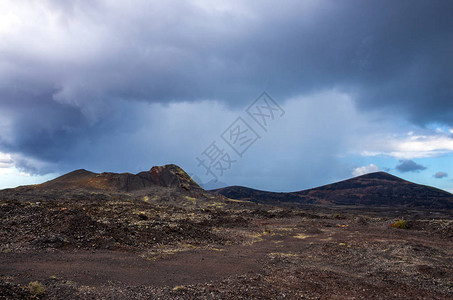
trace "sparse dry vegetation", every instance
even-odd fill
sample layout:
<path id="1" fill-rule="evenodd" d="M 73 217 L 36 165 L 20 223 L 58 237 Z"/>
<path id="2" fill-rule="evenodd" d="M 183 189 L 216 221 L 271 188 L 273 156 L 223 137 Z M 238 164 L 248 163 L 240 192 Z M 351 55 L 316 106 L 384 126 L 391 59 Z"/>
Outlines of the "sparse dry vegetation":
<path id="1" fill-rule="evenodd" d="M 63 191 L 47 190 L 32 198 L 34 186 L 6 192 L 6 199 L 0 199 L 0 299 L 28 299 L 33 298 L 66 299 L 279 299 L 323 299 L 333 297 L 352 299 L 451 299 L 453 294 L 453 224 L 451 211 L 396 209 L 392 207 L 367 207 L 318 205 L 298 207 L 264 205 L 245 200 L 234 200 L 221 195 L 170 187 L 153 186 L 144 191 L 129 193 L 68 189 Z M 186 177 L 179 170 L 175 169 L 180 179 Z M 163 174 L 163 169 L 154 169 Z"/>
<path id="2" fill-rule="evenodd" d="M 106 200 L 102 202 L 95 200 L 52 200 L 35 202 L 1 201 L 1 211 L 9 215 L 1 220 L 2 232 L 0 236 L 2 261 L 0 272 L 9 276 L 0 279 L 0 295 L 16 295 L 8 298 L 44 297 L 72 299 L 85 298 L 152 298 L 171 299 L 276 298 L 285 293 L 289 299 L 310 298 L 322 298 L 328 295 L 346 295 L 357 298 L 366 298 L 375 294 L 383 298 L 448 299 L 453 291 L 451 228 L 453 224 L 447 219 L 421 219 L 419 211 L 416 218 L 408 216 L 410 221 L 399 219 L 395 226 L 401 228 L 410 223 L 406 230 L 391 230 L 388 225 L 388 211 L 341 211 L 339 219 L 327 208 L 299 209 L 287 210 L 226 200 L 223 207 L 210 206 L 220 199 L 185 199 L 189 202 L 168 204 L 130 199 Z M 32 278 L 48 278 L 24 287 L 14 282 L 24 272 Z M 93 283 L 79 280 L 97 273 Z M 98 271 L 99 262 L 106 269 L 105 273 Z M 39 255 L 40 263 L 34 262 L 33 255 Z M 62 254 L 68 262 L 57 260 Z M 321 281 L 324 288 L 317 287 Z"/>
<path id="3" fill-rule="evenodd" d="M 37 281 L 33 281 L 28 284 L 28 289 L 31 295 L 34 296 L 39 296 L 44 294 L 45 292 L 45 288 L 41 283 Z"/>
<path id="4" fill-rule="evenodd" d="M 390 227 L 401 229 L 407 229 L 407 222 L 404 220 L 398 220 L 389 226 L 392 226 Z"/>

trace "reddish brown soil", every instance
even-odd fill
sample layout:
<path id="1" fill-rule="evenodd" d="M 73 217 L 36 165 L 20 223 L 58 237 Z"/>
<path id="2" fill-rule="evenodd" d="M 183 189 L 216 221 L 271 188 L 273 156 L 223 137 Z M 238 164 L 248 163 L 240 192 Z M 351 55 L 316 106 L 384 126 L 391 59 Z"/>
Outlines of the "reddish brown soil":
<path id="1" fill-rule="evenodd" d="M 371 174 L 309 191 L 281 194 L 253 191 L 251 202 L 231 199 L 205 192 L 179 167 L 171 165 L 134 175 L 106 173 L 96 174 L 81 169 L 44 184 L 0 191 L 0 299 L 453 299 L 453 217 L 451 194 L 413 184 L 383 173 Z M 406 219 L 405 229 L 390 227 L 398 219 Z M 325 205 L 300 205 L 313 202 Z M 276 195 L 275 203 L 267 201 Z M 261 205 L 253 202 L 263 198 Z M 262 203 L 274 203 L 275 208 Z M 292 208 L 294 200 L 300 201 Z"/>
<path id="2" fill-rule="evenodd" d="M 148 299 L 217 299 L 221 298 L 260 299 L 358 299 L 451 299 L 453 295 L 453 240 L 439 233 L 422 230 L 406 230 L 391 228 L 386 221 L 374 218 L 323 218 L 319 219 L 294 216 L 287 218 L 254 218 L 248 226 L 225 230 L 225 234 L 235 237 L 242 235 L 241 243 L 227 246 L 217 245 L 215 250 L 207 248 L 188 248 L 162 257 L 142 258 L 143 252 L 98 250 L 44 251 L 0 254 L 0 273 L 4 278 L 3 293 L 17 291 L 18 296 L 28 282 L 37 280 L 43 283 L 47 289 L 44 298 L 79 298 Z"/>

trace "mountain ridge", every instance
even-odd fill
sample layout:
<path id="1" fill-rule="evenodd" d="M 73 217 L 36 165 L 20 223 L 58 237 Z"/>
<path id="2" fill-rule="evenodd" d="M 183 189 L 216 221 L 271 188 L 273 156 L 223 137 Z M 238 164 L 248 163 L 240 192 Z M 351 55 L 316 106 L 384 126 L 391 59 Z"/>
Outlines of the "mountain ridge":
<path id="1" fill-rule="evenodd" d="M 140 172 L 136 174 L 126 173 L 114 173 L 110 172 L 96 173 L 82 169 L 75 170 L 49 181 L 36 185 L 19 187 L 0 191 L 0 197 L 7 199 L 51 199 L 64 198 L 83 199 L 87 198 L 106 199 L 113 197 L 140 197 L 144 195 L 159 195 L 165 198 L 169 190 L 181 195 L 177 197 L 184 199 L 185 195 L 192 197 L 202 197 L 207 200 L 212 195 L 226 198 L 276 206 L 289 204 L 294 205 L 368 206 L 373 207 L 377 206 L 437 209 L 453 209 L 453 194 L 432 187 L 414 183 L 384 172 L 374 172 L 310 189 L 291 192 L 278 192 L 264 191 L 241 186 L 232 186 L 206 191 L 191 178 L 183 169 L 176 165 L 171 164 L 162 166 L 154 166 L 148 171 Z"/>
<path id="2" fill-rule="evenodd" d="M 70 188 L 83 188 L 96 190 L 112 190 L 120 192 L 130 192 L 137 191 L 156 186 L 170 187 L 187 190 L 201 190 L 201 187 L 194 181 L 190 177 L 181 167 L 172 164 L 161 166 L 154 166 L 148 171 L 143 171 L 136 174 L 128 173 L 118 173 L 110 172 L 96 173 L 83 169 L 79 169 L 68 173 L 49 181 L 43 183 L 37 186 L 41 188 L 61 189 Z"/>
<path id="3" fill-rule="evenodd" d="M 374 172 L 333 183 L 309 189 L 293 192 L 271 192 L 259 190 L 241 186 L 233 186 L 209 191 L 215 194 L 220 194 L 232 199 L 254 201 L 269 204 L 287 203 L 302 204 L 344 205 L 385 206 L 400 206 L 426 208 L 440 208 L 453 209 L 453 195 L 445 191 L 432 187 L 424 185 L 416 184 L 385 172 Z"/>
<path id="4" fill-rule="evenodd" d="M 75 170 L 41 184 L 20 186 L 15 188 L 0 190 L 0 198 L 14 200 L 36 201 L 56 199 L 65 199 L 82 200 L 86 199 L 99 200 L 118 199 L 120 198 L 141 199 L 146 196 L 156 197 L 170 201 L 173 199 L 183 199 L 187 196 L 196 197 L 206 197 L 211 195 L 204 190 L 182 169 L 179 166 L 172 164 L 161 166 L 154 166 L 148 171 L 140 172 L 136 174 L 126 173 L 116 173 L 110 172 L 96 173 L 82 169 Z"/>

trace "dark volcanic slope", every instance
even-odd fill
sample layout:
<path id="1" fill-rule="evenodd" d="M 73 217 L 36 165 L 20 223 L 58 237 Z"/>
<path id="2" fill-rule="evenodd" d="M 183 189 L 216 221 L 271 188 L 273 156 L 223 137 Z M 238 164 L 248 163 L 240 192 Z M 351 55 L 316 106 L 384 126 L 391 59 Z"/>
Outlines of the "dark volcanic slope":
<path id="1" fill-rule="evenodd" d="M 137 174 L 123 173 L 119 174 L 106 172 L 98 174 L 83 169 L 74 171 L 42 184 L 27 186 L 22 186 L 12 189 L 0 190 L 0 198 L 7 199 L 32 200 L 37 200 L 63 198 L 78 198 L 82 199 L 91 198 L 101 199 L 108 198 L 112 195 L 122 194 L 122 195 L 134 193 L 134 194 L 151 192 L 154 193 L 159 189 L 170 188 L 178 192 L 200 193 L 205 192 L 196 182 L 192 180 L 188 174 L 178 166 L 170 164 L 170 165 L 152 167 L 150 171 L 141 172 Z"/>
<path id="2" fill-rule="evenodd" d="M 156 186 L 167 187 L 172 187 L 183 190 L 196 190 L 201 188 L 197 183 L 193 181 L 187 173 L 179 167 L 175 165 L 168 165 L 164 166 L 158 166 L 152 167 L 150 171 L 141 172 L 137 174 L 123 173 L 119 174 L 106 172 L 99 174 L 80 169 L 72 172 L 37 186 L 40 188 L 55 189 L 80 188 L 98 190 L 105 190 L 121 192 L 127 192 L 141 190 Z"/>
<path id="3" fill-rule="evenodd" d="M 264 203 L 276 203 L 286 202 L 304 204 L 323 204 L 346 205 L 389 206 L 399 206 L 438 209 L 453 209 L 453 195 L 447 192 L 432 187 L 416 184 L 402 179 L 384 172 L 376 172 L 335 183 L 303 191 L 287 193 L 280 193 L 261 191 L 239 186 L 233 186 L 212 191 L 221 194 L 229 198 L 241 200 L 247 200 Z"/>

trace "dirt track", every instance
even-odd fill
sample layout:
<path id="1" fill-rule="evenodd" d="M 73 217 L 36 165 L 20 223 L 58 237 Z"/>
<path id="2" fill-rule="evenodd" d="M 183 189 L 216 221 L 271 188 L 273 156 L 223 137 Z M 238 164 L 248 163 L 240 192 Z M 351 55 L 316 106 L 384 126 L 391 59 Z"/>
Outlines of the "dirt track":
<path id="1" fill-rule="evenodd" d="M 109 281 L 118 281 L 130 285 L 146 285 L 159 286 L 192 284 L 220 279 L 232 275 L 261 270 L 257 257 L 263 257 L 262 253 L 252 257 L 250 251 L 242 251 L 237 247 L 223 251 L 194 250 L 175 254 L 170 258 L 153 261 L 145 259 L 133 253 L 125 253 L 110 251 L 55 253 L 37 254 L 1 255 L 0 273 L 9 274 L 27 284 L 31 278 L 43 280 L 53 275 L 58 277 L 77 282 L 83 285 L 99 286 L 105 284 Z"/>
<path id="2" fill-rule="evenodd" d="M 276 237 L 264 234 L 256 241 L 252 239 L 249 245 L 239 245 L 225 246 L 221 249 L 191 249 L 173 253 L 161 259 L 146 259 L 138 253 L 100 250 L 99 251 L 48 252 L 29 254 L 1 254 L 0 273 L 13 275 L 16 279 L 23 279 L 25 283 L 31 277 L 42 280 L 53 275 L 83 284 L 99 286 L 105 284 L 109 281 L 120 281 L 128 284 L 149 285 L 156 286 L 192 284 L 214 280 L 218 280 L 236 274 L 261 272 L 267 254 L 282 251 L 300 251 L 306 248 L 310 241 L 319 240 L 319 237 L 305 239 L 295 238 L 290 235 L 280 235 Z M 294 235 L 300 234 L 295 230 Z"/>
<path id="3" fill-rule="evenodd" d="M 179 298 L 183 299 L 204 298 L 322 298 L 350 299 L 355 298 L 374 298 L 451 299 L 453 295 L 453 240 L 419 230 L 405 230 L 390 228 L 386 223 L 376 222 L 364 223 L 355 219 L 321 219 L 317 220 L 295 217 L 280 219 L 256 219 L 246 228 L 225 229 L 229 234 L 245 236 L 241 244 L 210 247 L 200 247 L 183 245 L 168 252 L 164 246 L 161 252 L 132 252 L 101 250 L 81 251 L 83 250 L 27 253 L 1 253 L 0 274 L 14 282 L 22 285 L 35 280 L 42 282 L 48 287 L 47 297 L 58 297 L 62 290 L 73 291 L 68 297 L 95 298 Z"/>

